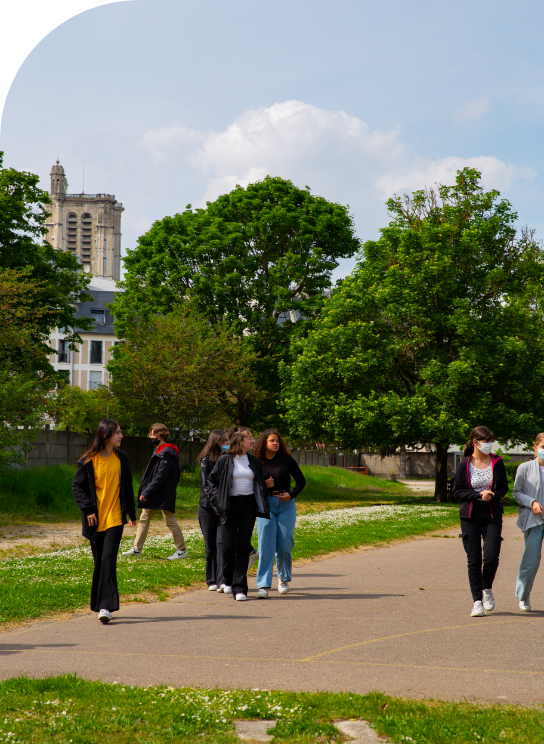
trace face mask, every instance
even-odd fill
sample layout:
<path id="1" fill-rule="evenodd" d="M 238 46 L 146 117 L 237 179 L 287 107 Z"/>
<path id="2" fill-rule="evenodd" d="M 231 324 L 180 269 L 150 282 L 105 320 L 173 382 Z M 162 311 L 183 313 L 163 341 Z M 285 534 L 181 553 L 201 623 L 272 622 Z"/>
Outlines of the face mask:
<path id="1" fill-rule="evenodd" d="M 478 442 L 479 447 L 480 451 L 484 454 L 490 454 L 492 450 L 493 446 L 493 443 L 482 443 Z"/>
<path id="2" fill-rule="evenodd" d="M 227 452 L 230 446 L 231 445 L 226 444 L 224 445 L 222 445 L 222 452 L 225 453 Z"/>
<path id="3" fill-rule="evenodd" d="M 537 453 L 539 458 L 544 461 L 544 449 L 538 448 Z"/>
<path id="4" fill-rule="evenodd" d="M 153 446 L 156 447 L 160 444 L 160 439 L 156 438 L 151 438 L 150 440 Z"/>

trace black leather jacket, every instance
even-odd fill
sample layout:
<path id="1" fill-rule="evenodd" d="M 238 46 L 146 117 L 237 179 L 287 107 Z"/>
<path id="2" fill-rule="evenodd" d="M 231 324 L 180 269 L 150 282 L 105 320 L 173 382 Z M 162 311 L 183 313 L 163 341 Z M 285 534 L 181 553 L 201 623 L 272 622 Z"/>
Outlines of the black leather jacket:
<path id="1" fill-rule="evenodd" d="M 98 523 L 98 512 L 94 471 L 92 460 L 86 463 L 78 462 L 78 469 L 74 478 L 72 486 L 74 498 L 82 513 L 82 536 L 94 542 L 96 537 L 97 525 L 89 526 L 87 517 L 92 514 L 96 514 Z M 120 499 L 123 525 L 127 522 L 127 512 L 133 522 L 136 518 L 132 477 L 128 456 L 121 449 L 115 449 L 115 454 L 120 458 L 121 467 Z"/>
<path id="2" fill-rule="evenodd" d="M 207 496 L 213 508 L 218 512 L 223 523 L 227 521 L 229 515 L 232 478 L 234 467 L 234 455 L 224 454 L 218 458 L 212 471 L 208 477 L 207 482 L 208 487 Z M 262 471 L 262 466 L 259 459 L 252 454 L 248 454 L 249 465 L 254 474 L 254 492 L 257 504 L 257 516 L 269 519 L 270 513 L 267 490 Z"/>
<path id="3" fill-rule="evenodd" d="M 160 452 L 154 451 L 142 478 L 138 492 L 138 507 L 144 509 L 165 510 L 175 513 L 176 491 L 181 472 L 179 464 L 179 456 L 176 450 L 169 446 L 165 446 Z M 145 497 L 144 501 L 141 496 Z"/>
<path id="4" fill-rule="evenodd" d="M 212 505 L 209 499 L 209 486 L 207 481 L 217 461 L 212 461 L 210 457 L 206 456 L 202 460 L 200 464 L 200 493 L 199 506 L 209 510 L 211 509 L 215 514 L 215 509 Z"/>

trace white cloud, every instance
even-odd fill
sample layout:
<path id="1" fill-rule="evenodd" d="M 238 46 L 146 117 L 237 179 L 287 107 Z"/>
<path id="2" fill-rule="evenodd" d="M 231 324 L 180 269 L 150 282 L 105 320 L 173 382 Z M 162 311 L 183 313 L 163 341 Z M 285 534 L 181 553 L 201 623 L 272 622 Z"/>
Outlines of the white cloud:
<path id="1" fill-rule="evenodd" d="M 483 97 L 479 98 L 468 102 L 453 110 L 460 122 L 466 122 L 480 119 L 492 110 L 493 104 L 487 99 Z"/>
<path id="2" fill-rule="evenodd" d="M 405 143 L 399 128 L 388 131 L 373 130 L 362 120 L 343 111 L 329 111 L 298 101 L 287 101 L 266 107 L 250 109 L 239 116 L 222 131 L 199 132 L 177 125 L 148 131 L 137 144 L 138 151 L 149 156 L 153 183 L 192 192 L 193 203 L 200 206 L 233 189 L 236 184 L 245 185 L 263 178 L 268 174 L 290 179 L 298 186 L 310 185 L 312 192 L 349 206 L 355 217 L 358 234 L 366 240 L 388 221 L 384 201 L 396 192 L 413 190 L 440 183 L 452 184 L 457 170 L 465 166 L 475 167 L 482 172 L 483 187 L 509 191 L 517 181 L 531 179 L 537 174 L 530 168 L 506 163 L 491 155 L 463 158 L 455 156 L 427 159 L 415 155 Z"/>

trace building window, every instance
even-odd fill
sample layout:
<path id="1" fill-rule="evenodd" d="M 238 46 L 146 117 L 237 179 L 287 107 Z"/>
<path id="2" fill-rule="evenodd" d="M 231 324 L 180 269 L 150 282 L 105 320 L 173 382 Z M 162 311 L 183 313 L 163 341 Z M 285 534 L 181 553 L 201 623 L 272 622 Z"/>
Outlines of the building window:
<path id="1" fill-rule="evenodd" d="M 90 364 L 103 364 L 103 341 L 91 341 L 90 350 Z"/>
<path id="2" fill-rule="evenodd" d="M 89 390 L 93 390 L 98 389 L 102 382 L 102 371 L 90 371 L 89 376 Z M 97 342 L 100 343 L 102 342 Z"/>
<path id="3" fill-rule="evenodd" d="M 60 339 L 58 342 L 58 363 L 70 363 L 70 352 L 68 342 L 64 339 Z"/>
<path id="4" fill-rule="evenodd" d="M 91 309 L 91 317 L 95 320 L 96 324 L 105 324 L 106 320 L 105 315 L 105 310 L 97 309 Z"/>

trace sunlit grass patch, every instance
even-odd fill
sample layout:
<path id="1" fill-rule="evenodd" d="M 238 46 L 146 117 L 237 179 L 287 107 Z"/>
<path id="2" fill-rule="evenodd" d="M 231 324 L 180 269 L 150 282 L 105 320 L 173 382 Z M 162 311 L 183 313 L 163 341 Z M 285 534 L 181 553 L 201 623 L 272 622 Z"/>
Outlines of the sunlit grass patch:
<path id="1" fill-rule="evenodd" d="M 347 719 L 365 719 L 381 734 L 397 744 L 464 744 L 476 742 L 530 744 L 540 741 L 544 723 L 544 714 L 541 706 L 529 708 L 511 705 L 480 705 L 463 702 L 419 701 L 390 697 L 378 692 L 362 695 L 350 693 L 303 693 L 261 690 L 234 690 L 157 687 L 143 688 L 83 680 L 71 675 L 37 680 L 23 677 L 0 682 L 0 741 L 39 744 L 101 744 L 105 741 L 139 744 L 164 744 L 173 742 L 215 744 L 233 744 L 238 741 L 234 727 L 235 719 L 277 721 L 272 731 L 275 742 L 289 744 L 339 743 L 344 740 L 334 723 Z"/>

